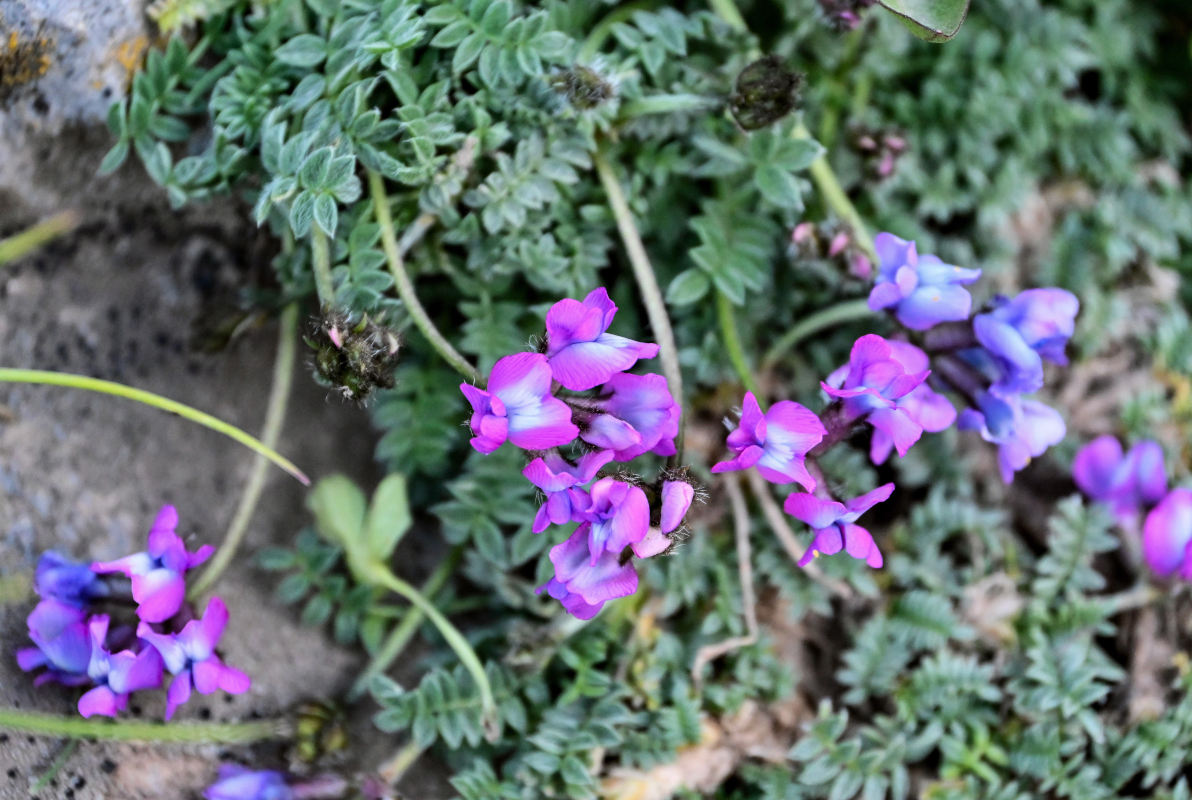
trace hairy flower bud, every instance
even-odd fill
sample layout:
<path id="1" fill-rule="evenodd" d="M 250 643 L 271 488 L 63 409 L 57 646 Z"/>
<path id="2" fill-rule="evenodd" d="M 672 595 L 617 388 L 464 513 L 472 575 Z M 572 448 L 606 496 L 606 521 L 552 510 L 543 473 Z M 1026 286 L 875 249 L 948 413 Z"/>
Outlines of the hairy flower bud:
<path id="1" fill-rule="evenodd" d="M 787 68 L 782 59 L 771 54 L 753 62 L 743 69 L 737 78 L 735 90 L 730 99 L 730 110 L 740 126 L 747 130 L 756 130 L 767 126 L 789 114 L 797 107 L 803 80 L 802 75 Z"/>
<path id="2" fill-rule="evenodd" d="M 596 71 L 588 67 L 577 64 L 571 68 L 554 73 L 551 77 L 551 85 L 556 91 L 565 96 L 570 104 L 577 109 L 586 110 L 594 108 L 613 97 L 615 93 L 615 86 Z"/>
<path id="3" fill-rule="evenodd" d="M 362 402 L 377 388 L 390 388 L 394 386 L 393 372 L 397 363 L 401 340 L 396 332 L 365 317 L 358 321 L 340 312 L 332 312 L 312 321 L 304 341 L 315 351 L 313 365 L 319 382 L 337 390 L 346 398 Z"/>

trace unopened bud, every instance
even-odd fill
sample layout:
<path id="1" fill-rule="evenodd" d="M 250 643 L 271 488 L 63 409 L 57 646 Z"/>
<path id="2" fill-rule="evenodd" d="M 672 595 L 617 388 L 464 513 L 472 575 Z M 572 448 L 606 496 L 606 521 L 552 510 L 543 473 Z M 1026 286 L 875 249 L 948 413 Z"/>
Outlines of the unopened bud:
<path id="1" fill-rule="evenodd" d="M 787 68 L 782 59 L 771 54 L 753 62 L 742 70 L 737 79 L 734 93 L 730 98 L 730 110 L 740 126 L 747 130 L 756 130 L 772 124 L 797 108 L 803 76 Z"/>

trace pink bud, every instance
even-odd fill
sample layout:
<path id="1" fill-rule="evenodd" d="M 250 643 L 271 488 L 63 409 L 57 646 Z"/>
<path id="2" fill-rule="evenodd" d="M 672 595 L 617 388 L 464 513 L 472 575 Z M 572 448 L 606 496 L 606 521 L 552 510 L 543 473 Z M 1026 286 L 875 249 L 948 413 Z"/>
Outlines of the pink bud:
<path id="1" fill-rule="evenodd" d="M 794 244 L 801 244 L 811 241 L 814 235 L 814 225 L 810 222 L 801 222 L 796 225 L 792 232 L 791 239 Z"/>
<path id="2" fill-rule="evenodd" d="M 337 349 L 342 349 L 343 343 L 342 335 L 338 329 L 339 328 L 333 326 L 327 330 L 327 334 Z"/>
<path id="3" fill-rule="evenodd" d="M 848 246 L 850 242 L 850 236 L 845 232 L 840 232 L 833 237 L 829 246 L 828 255 L 834 257 L 845 250 Z"/>
<path id="4" fill-rule="evenodd" d="M 871 277 L 873 270 L 872 264 L 869 258 L 865 255 L 861 253 L 857 253 L 852 256 L 850 266 L 850 273 L 856 277 L 867 280 Z"/>

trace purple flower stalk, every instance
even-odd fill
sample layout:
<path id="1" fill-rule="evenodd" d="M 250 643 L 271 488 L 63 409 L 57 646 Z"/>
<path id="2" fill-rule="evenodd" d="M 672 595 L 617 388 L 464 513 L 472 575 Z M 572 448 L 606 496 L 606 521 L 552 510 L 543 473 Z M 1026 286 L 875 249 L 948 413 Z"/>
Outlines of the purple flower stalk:
<path id="1" fill-rule="evenodd" d="M 27 618 L 28 634 L 36 647 L 19 649 L 16 654 L 19 667 L 26 672 L 45 667 L 46 671 L 35 678 L 34 685 L 39 686 L 50 681 L 70 685 L 81 685 L 89 682 L 87 671 L 91 658 L 91 637 L 85 620 L 86 612 L 77 607 L 53 598 L 47 598 L 39 603 Z"/>
<path id="2" fill-rule="evenodd" d="M 546 354 L 555 380 L 571 391 L 584 391 L 609 381 L 613 376 L 630 368 L 640 359 L 652 358 L 657 355 L 659 345 L 642 343 L 606 332 L 618 310 L 604 288 L 596 288 L 582 302 L 566 298 L 554 304 L 546 315 L 547 349 Z"/>
<path id="3" fill-rule="evenodd" d="M 541 533 L 551 524 L 565 524 L 573 520 L 574 508 L 585 508 L 591 503 L 587 493 L 575 488 L 591 481 L 598 471 L 614 457 L 612 451 L 604 450 L 587 454 L 579 459 L 578 464 L 573 465 L 557 452 L 553 451 L 533 460 L 523 470 L 523 476 L 546 494 L 546 501 L 537 512 L 532 527 L 533 533 Z"/>
<path id="4" fill-rule="evenodd" d="M 972 323 L 976 338 L 998 366 L 1000 375 L 992 388 L 1002 393 L 1029 393 L 1038 390 L 1043 384 L 1043 359 L 1063 366 L 1068 363 L 1064 349 L 1074 330 L 1075 318 L 1079 310 L 1079 300 L 1070 292 L 1057 288 L 1042 288 L 1023 291 L 1012 299 L 998 298 L 992 312 L 977 315 Z"/>
<path id="5" fill-rule="evenodd" d="M 202 618 L 188 622 L 178 634 L 170 635 L 155 632 L 144 621 L 138 628 L 138 636 L 150 643 L 160 654 L 167 668 L 174 677 L 168 689 L 165 719 L 169 721 L 177 708 L 189 699 L 193 689 L 205 695 L 220 689 L 231 694 L 239 694 L 249 690 L 251 683 L 249 677 L 242 672 L 224 664 L 214 651 L 228 620 L 228 612 L 225 603 L 218 597 L 212 597 Z"/>
<path id="6" fill-rule="evenodd" d="M 642 489 L 611 477 L 605 477 L 595 482 L 590 491 L 590 502 L 586 508 L 575 508 L 574 519 L 583 523 L 574 533 L 584 535 L 587 539 L 590 560 L 593 567 L 606 553 L 618 558 L 625 548 L 644 539 L 650 526 L 650 508 L 648 499 Z"/>
<path id="7" fill-rule="evenodd" d="M 832 555 L 843 550 L 855 559 L 864 560 L 871 568 L 879 568 L 884 564 L 882 555 L 870 533 L 854 523 L 865 511 L 888 498 L 895 488 L 894 483 L 888 483 L 843 504 L 818 498 L 809 493 L 792 493 L 785 501 L 784 508 L 787 513 L 811 526 L 815 535 L 811 545 L 798 564 L 803 567 L 819 554 Z"/>
<path id="8" fill-rule="evenodd" d="M 90 564 L 74 562 L 55 550 L 44 552 L 38 562 L 35 579 L 35 587 L 39 596 L 47 599 L 51 598 L 76 607 L 86 609 L 93 601 L 109 596 L 109 587 L 93 570 Z"/>
<path id="9" fill-rule="evenodd" d="M 737 456 L 712 466 L 712 473 L 741 470 L 754 466 L 766 480 L 778 484 L 797 482 L 809 491 L 815 488 L 815 481 L 805 467 L 805 455 L 822 440 L 827 431 L 818 416 L 801 405 L 791 401 L 780 401 L 763 414 L 756 398 L 751 391 L 744 395 L 740 425 L 727 436 L 726 444 Z"/>
<path id="10" fill-rule="evenodd" d="M 936 392 L 925 381 L 910 392 L 897 400 L 895 404 L 926 432 L 936 433 L 945 430 L 955 422 L 957 415 L 955 409 L 946 397 Z M 890 340 L 891 356 L 902 365 L 906 372 L 912 374 L 928 371 L 929 360 L 926 354 L 917 347 L 907 342 Z M 871 441 L 870 452 L 871 462 L 879 465 L 885 462 L 894 448 L 894 440 L 886 431 L 875 428 Z M 836 382 L 831 375 L 827 381 L 830 385 Z"/>
<path id="11" fill-rule="evenodd" d="M 568 612 L 581 619 L 591 619 L 609 600 L 634 594 L 638 585 L 638 576 L 631 563 L 621 564 L 619 553 L 605 551 L 592 559 L 587 526 L 581 526 L 566 541 L 550 549 L 550 558 L 555 567 L 556 576 L 538 589 L 559 600 Z"/>
<path id="12" fill-rule="evenodd" d="M 891 308 L 900 323 L 913 330 L 925 330 L 941 322 L 967 320 L 971 309 L 971 295 L 961 286 L 976 281 L 982 272 L 978 269 L 966 269 L 944 263 L 934 255 L 917 255 L 915 243 L 887 233 L 879 233 L 873 240 L 880 264 L 876 283 L 869 296 L 868 304 L 873 311 Z"/>
<path id="13" fill-rule="evenodd" d="M 112 655 L 105 647 L 110 619 L 105 615 L 94 615 L 88 625 L 91 638 L 91 654 L 87 672 L 89 677 L 96 685 L 78 700 L 78 711 L 85 719 L 95 715 L 114 717 L 127 706 L 129 694 L 134 691 L 160 687 L 162 683 L 162 658 L 152 647 L 145 647 L 137 653 L 127 649 Z"/>
<path id="14" fill-rule="evenodd" d="M 891 343 L 874 334 L 866 334 L 853 344 L 847 369 L 836 370 L 821 387 L 829 395 L 842 401 L 846 419 L 850 420 L 865 419 L 879 432 L 889 440 L 900 456 L 904 455 L 920 437 L 925 427 L 899 402 L 923 383 L 930 372 L 926 369 L 909 372 L 896 355 Z M 830 385 L 832 381 L 840 381 L 837 386 Z"/>
<path id="15" fill-rule="evenodd" d="M 95 562 L 90 566 L 93 571 L 99 573 L 121 573 L 131 578 L 132 594 L 138 604 L 137 615 L 146 622 L 162 622 L 177 613 L 184 601 L 186 588 L 184 572 L 206 561 L 215 550 L 209 545 L 204 545 L 193 553 L 188 552 L 183 541 L 176 533 L 178 514 L 173 505 L 165 505 L 159 512 L 149 533 L 147 551 L 109 562 Z"/>
<path id="16" fill-rule="evenodd" d="M 1027 466 L 1032 458 L 1039 456 L 1049 447 L 1061 441 L 1067 431 L 1062 417 L 1053 409 L 1037 401 L 1022 399 L 1016 395 L 1001 397 L 994 391 L 980 397 L 982 410 L 966 409 L 960 413 L 958 427 L 962 430 L 977 430 L 985 441 L 997 444 L 999 448 L 998 462 L 1002 480 L 1008 484 L 1012 482 L 1014 474 Z"/>
<path id="17" fill-rule="evenodd" d="M 674 439 L 678 433 L 681 409 L 669 391 L 665 378 L 658 374 L 637 375 L 621 373 L 610 378 L 593 404 L 601 413 L 594 414 L 581 424 L 580 437 L 592 445 L 612 450 L 616 461 L 628 461 L 648 451 L 666 457 L 675 453 Z"/>
<path id="18" fill-rule="evenodd" d="M 293 800 L 294 794 L 281 772 L 265 770 L 251 770 L 238 765 L 221 765 L 219 772 L 219 779 L 204 791 L 205 800 Z"/>
<path id="19" fill-rule="evenodd" d="M 1143 550 L 1145 559 L 1156 574 L 1163 578 L 1178 572 L 1184 580 L 1192 580 L 1192 552 L 1188 549 L 1192 539 L 1192 491 L 1184 488 L 1178 488 L 1171 491 L 1146 517 L 1143 535 Z"/>
<path id="20" fill-rule="evenodd" d="M 576 438 L 579 429 L 571 422 L 571 409 L 562 401 L 552 395 L 551 388 L 551 370 L 544 355 L 536 353 L 518 353 L 500 358 L 492 369 L 486 391 L 465 382 L 459 387 L 474 409 L 470 424 L 475 437 L 471 440 L 472 447 L 483 454 L 490 454 L 508 440 L 518 447 L 528 450 L 542 450 L 569 443 Z"/>
<path id="21" fill-rule="evenodd" d="M 1163 498 L 1167 490 L 1163 450 L 1157 442 L 1148 440 L 1140 441 L 1125 455 L 1116 436 L 1104 435 L 1087 444 L 1077 453 L 1073 467 L 1073 477 L 1081 491 L 1094 500 L 1108 505 L 1120 520 L 1126 520 L 1134 516 L 1141 507 L 1153 506 Z"/>

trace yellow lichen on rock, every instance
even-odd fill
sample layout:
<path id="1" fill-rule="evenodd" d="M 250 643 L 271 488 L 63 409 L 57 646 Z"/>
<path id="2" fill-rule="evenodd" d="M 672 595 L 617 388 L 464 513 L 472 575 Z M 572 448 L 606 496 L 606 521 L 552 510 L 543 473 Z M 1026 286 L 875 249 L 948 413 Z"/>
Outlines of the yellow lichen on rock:
<path id="1" fill-rule="evenodd" d="M 27 41 L 23 40 L 19 32 L 13 29 L 8 34 L 4 49 L 0 51 L 0 100 L 4 100 L 9 90 L 34 81 L 47 72 L 51 64 L 52 40 L 44 36 L 37 36 Z"/>

